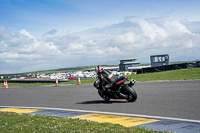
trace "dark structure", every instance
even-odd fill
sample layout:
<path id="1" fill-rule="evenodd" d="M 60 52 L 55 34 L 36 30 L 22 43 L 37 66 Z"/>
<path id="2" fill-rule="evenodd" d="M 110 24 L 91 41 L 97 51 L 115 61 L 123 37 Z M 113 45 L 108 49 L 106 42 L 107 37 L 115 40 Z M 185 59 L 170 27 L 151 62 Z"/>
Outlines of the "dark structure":
<path id="1" fill-rule="evenodd" d="M 151 67 L 155 67 L 167 65 L 170 65 L 169 60 L 169 55 L 168 54 L 164 54 L 162 55 L 151 55 L 150 57 L 151 63 Z"/>
<path id="2" fill-rule="evenodd" d="M 171 70 L 182 69 L 195 68 L 200 67 L 200 63 L 199 65 L 197 62 L 190 62 L 186 63 L 176 64 L 166 65 L 154 67 L 144 68 L 141 70 L 141 73 L 145 73 L 158 72 Z"/>
<path id="3" fill-rule="evenodd" d="M 128 67 L 137 67 L 141 64 L 140 63 L 135 61 L 138 59 L 122 59 L 124 60 L 120 60 L 119 69 L 119 71 L 128 71 Z"/>

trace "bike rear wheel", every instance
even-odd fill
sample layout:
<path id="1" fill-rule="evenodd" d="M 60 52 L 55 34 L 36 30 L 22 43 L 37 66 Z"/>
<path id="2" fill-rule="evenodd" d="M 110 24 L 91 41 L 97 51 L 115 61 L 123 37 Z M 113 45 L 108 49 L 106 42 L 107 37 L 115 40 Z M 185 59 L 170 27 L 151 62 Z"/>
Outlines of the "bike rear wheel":
<path id="1" fill-rule="evenodd" d="M 132 88 L 126 85 L 126 86 L 123 87 L 122 93 L 128 96 L 129 97 L 125 99 L 129 102 L 133 102 L 136 101 L 137 97 L 137 95 L 136 91 Z"/>

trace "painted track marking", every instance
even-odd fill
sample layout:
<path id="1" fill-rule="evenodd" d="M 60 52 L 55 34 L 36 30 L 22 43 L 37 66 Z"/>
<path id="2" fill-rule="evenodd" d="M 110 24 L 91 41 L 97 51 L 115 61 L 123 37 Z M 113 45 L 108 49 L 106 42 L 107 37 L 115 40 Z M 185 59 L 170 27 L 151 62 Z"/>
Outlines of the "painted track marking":
<path id="1" fill-rule="evenodd" d="M 133 117 L 121 116 L 113 115 L 97 114 L 85 114 L 87 115 L 82 115 L 74 117 L 70 117 L 73 118 L 78 118 L 80 119 L 93 121 L 101 123 L 106 123 L 104 122 L 115 124 L 119 124 L 126 127 L 131 127 L 143 124 L 154 122 L 160 121 L 161 120 L 153 119 L 141 118 Z"/>
<path id="2" fill-rule="evenodd" d="M 194 120 L 175 118 L 166 117 L 154 116 L 141 115 L 133 114 L 118 113 L 108 112 L 95 111 L 83 110 L 66 109 L 58 108 L 54 108 L 34 107 L 29 107 L 9 106 L 0 106 L 0 111 L 12 112 L 21 113 L 25 113 L 36 114 L 40 115 L 53 116 L 69 118 L 78 118 L 83 119 L 84 117 L 88 120 L 100 122 L 106 122 L 115 124 L 119 124 L 128 127 L 142 127 L 159 131 L 167 131 L 188 133 L 200 133 L 200 121 L 198 120 Z M 135 120 L 135 125 L 127 125 L 132 122 L 134 123 Z M 154 120 L 151 122 L 143 119 L 149 119 Z M 139 124 L 139 122 L 144 122 L 139 125 L 136 125 L 136 123 Z M 120 123 L 115 123 L 117 121 Z"/>
<path id="3" fill-rule="evenodd" d="M 41 109 L 31 109 L 17 108 L 2 108 L 4 109 L 0 109 L 0 111 L 5 112 L 9 112 L 22 113 L 30 113 L 38 111 L 41 111 Z"/>
<path id="4" fill-rule="evenodd" d="M 144 118 L 155 119 L 168 120 L 172 120 L 185 122 L 200 123 L 200 120 L 185 119 L 179 118 L 166 117 L 158 116 L 145 115 L 135 114 L 122 113 L 110 112 L 97 111 L 85 110 L 72 109 L 56 108 L 40 107 L 33 107 L 17 106 L 0 106 L 0 108 L 17 108 L 32 109 L 50 110 L 65 111 L 72 111 L 76 112 L 89 113 L 106 114 L 111 115 L 119 115 L 124 116 L 139 117 Z"/>

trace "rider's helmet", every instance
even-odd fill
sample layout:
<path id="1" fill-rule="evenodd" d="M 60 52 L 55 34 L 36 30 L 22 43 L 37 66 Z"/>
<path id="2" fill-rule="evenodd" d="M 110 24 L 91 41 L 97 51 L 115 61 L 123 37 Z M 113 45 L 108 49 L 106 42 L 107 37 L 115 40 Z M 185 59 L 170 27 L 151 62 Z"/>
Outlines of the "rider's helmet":
<path id="1" fill-rule="evenodd" d="M 96 67 L 96 72 L 98 76 L 99 74 L 103 69 L 103 67 L 99 65 Z"/>

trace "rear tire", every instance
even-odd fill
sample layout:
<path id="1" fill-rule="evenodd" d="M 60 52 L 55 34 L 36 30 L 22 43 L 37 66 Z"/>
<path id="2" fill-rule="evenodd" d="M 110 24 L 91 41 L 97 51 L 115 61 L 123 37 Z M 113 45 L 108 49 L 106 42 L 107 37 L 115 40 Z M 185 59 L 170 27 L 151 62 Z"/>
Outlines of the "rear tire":
<path id="1" fill-rule="evenodd" d="M 126 86 L 123 87 L 123 92 L 121 92 L 129 97 L 125 99 L 129 102 L 135 102 L 137 98 L 137 94 L 135 90 L 132 88 L 126 85 Z"/>
<path id="2" fill-rule="evenodd" d="M 110 97 L 109 97 L 105 95 L 99 90 L 98 89 L 98 94 L 99 94 L 101 98 L 108 102 L 109 100 L 110 102 Z"/>

